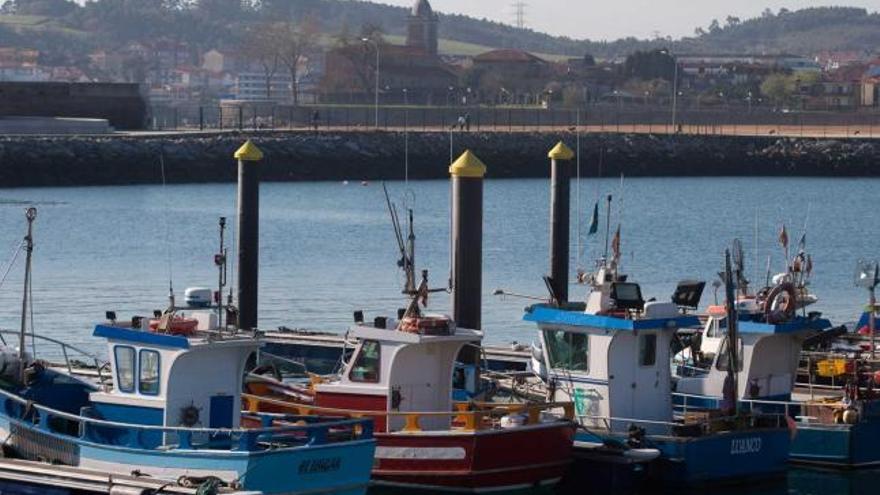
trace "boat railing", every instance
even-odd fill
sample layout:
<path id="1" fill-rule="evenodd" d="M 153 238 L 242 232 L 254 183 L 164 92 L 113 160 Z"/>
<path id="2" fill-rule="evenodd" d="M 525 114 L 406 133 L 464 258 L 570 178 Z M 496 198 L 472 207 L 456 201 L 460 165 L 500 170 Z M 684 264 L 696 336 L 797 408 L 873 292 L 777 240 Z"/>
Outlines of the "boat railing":
<path id="1" fill-rule="evenodd" d="M 706 376 L 710 373 L 709 369 L 699 367 L 691 365 L 681 364 L 675 364 L 674 366 L 678 372 L 677 374 L 681 377 L 697 377 Z"/>
<path id="2" fill-rule="evenodd" d="M 808 408 L 816 410 L 824 408 L 834 411 L 843 409 L 838 401 L 825 403 L 817 401 L 804 402 L 767 399 L 738 399 L 737 403 L 748 406 L 747 412 L 754 414 L 779 414 L 803 424 L 820 423 L 826 423 L 804 408 Z M 704 411 L 720 405 L 721 398 L 696 394 L 673 393 L 674 396 L 682 399 L 682 403 L 673 407 L 685 415 L 690 412 Z"/>
<path id="3" fill-rule="evenodd" d="M 73 374 L 84 369 L 94 369 L 103 383 L 103 373 L 106 361 L 100 358 L 96 354 L 59 340 L 44 335 L 27 332 L 25 337 L 31 340 L 32 346 L 36 349 L 36 342 L 43 344 L 52 344 L 46 351 L 43 345 L 39 345 L 41 356 L 48 360 L 51 364 L 66 368 L 69 374 Z M 5 336 L 19 336 L 21 332 L 0 329 L 0 341 L 4 345 L 8 345 Z M 64 360 L 58 364 L 51 361 L 57 359 Z"/>
<path id="4" fill-rule="evenodd" d="M 249 394 L 242 394 L 244 408 L 249 412 L 257 413 L 267 406 L 272 409 L 287 411 L 295 411 L 300 415 L 306 416 L 314 414 L 360 418 L 385 419 L 385 432 L 392 432 L 389 418 L 403 418 L 403 426 L 398 431 L 410 433 L 426 431 L 433 431 L 430 427 L 424 426 L 421 421 L 427 418 L 450 418 L 453 430 L 466 431 L 476 431 L 493 428 L 501 417 L 512 415 L 525 415 L 526 424 L 536 424 L 542 422 L 542 412 L 551 413 L 562 410 L 561 418 L 570 421 L 574 419 L 574 404 L 570 402 L 559 402 L 535 404 L 521 403 L 510 404 L 467 402 L 454 403 L 455 411 L 432 411 L 428 412 L 408 411 L 378 411 L 335 408 L 304 404 Z"/>
<path id="5" fill-rule="evenodd" d="M 242 419 L 261 426 L 254 428 L 213 428 L 131 424 L 74 414 L 38 404 L 4 390 L 0 389 L 0 405 L 13 424 L 11 431 L 15 435 L 17 425 L 33 431 L 54 436 L 75 436 L 86 442 L 158 451 L 187 450 L 250 452 L 307 446 L 314 446 L 354 440 L 367 440 L 372 438 L 373 424 L 371 420 L 362 418 L 340 419 L 325 421 L 315 416 L 262 413 L 244 413 Z M 162 437 L 175 439 L 176 443 L 164 442 Z"/>
<path id="6" fill-rule="evenodd" d="M 600 428 L 610 431 L 625 431 L 631 426 L 641 427 L 654 434 L 670 436 L 699 436 L 714 432 L 729 431 L 747 427 L 753 428 L 762 427 L 771 427 L 778 428 L 786 425 L 784 415 L 776 413 L 764 413 L 745 416 L 738 415 L 716 416 L 703 415 L 686 417 L 681 421 L 668 421 L 581 414 L 577 416 L 581 425 L 585 425 L 585 430 L 590 432 L 590 428 Z"/>

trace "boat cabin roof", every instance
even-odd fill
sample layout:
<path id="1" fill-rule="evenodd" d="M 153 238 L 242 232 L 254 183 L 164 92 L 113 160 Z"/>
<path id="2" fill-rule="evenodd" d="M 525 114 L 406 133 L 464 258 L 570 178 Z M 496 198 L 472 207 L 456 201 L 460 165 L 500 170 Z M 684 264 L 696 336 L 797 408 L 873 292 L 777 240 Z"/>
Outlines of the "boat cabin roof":
<path id="1" fill-rule="evenodd" d="M 545 304 L 537 304 L 527 308 L 523 320 L 544 324 L 556 324 L 577 327 L 591 328 L 609 331 L 634 332 L 639 330 L 656 329 L 666 329 L 670 331 L 674 331 L 680 328 L 699 324 L 699 319 L 692 315 L 683 315 L 653 318 L 630 319 L 611 315 L 597 315 L 558 308 Z"/>
<path id="2" fill-rule="evenodd" d="M 748 318 L 747 315 L 740 315 L 737 330 L 742 334 L 778 335 L 795 334 L 810 331 L 819 331 L 831 327 L 831 322 L 825 318 L 806 316 L 808 317 L 796 316 L 790 321 L 783 323 L 775 324 L 758 321 Z M 714 319 L 720 321 L 726 320 L 726 316 L 713 316 Z"/>
<path id="3" fill-rule="evenodd" d="M 456 328 L 454 333 L 443 335 L 432 335 L 408 332 L 392 328 L 385 329 L 362 324 L 350 327 L 349 332 L 349 336 L 364 340 L 374 340 L 404 344 L 417 344 L 441 342 L 471 342 L 482 339 L 483 333 L 476 330 L 461 328 Z"/>

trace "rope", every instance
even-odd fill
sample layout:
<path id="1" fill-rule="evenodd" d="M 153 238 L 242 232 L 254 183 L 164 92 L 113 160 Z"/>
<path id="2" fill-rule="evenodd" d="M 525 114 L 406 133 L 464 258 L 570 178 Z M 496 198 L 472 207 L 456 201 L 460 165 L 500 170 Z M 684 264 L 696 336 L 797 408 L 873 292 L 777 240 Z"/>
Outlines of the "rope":
<path id="1" fill-rule="evenodd" d="M 168 219 L 168 205 L 167 185 L 164 158 L 164 154 L 160 152 L 160 163 L 162 183 L 162 193 L 165 204 L 165 207 L 163 213 L 163 219 L 165 235 L 165 242 L 168 268 L 169 286 L 169 297 L 173 292 L 173 276 L 172 257 L 170 241 L 170 227 Z"/>

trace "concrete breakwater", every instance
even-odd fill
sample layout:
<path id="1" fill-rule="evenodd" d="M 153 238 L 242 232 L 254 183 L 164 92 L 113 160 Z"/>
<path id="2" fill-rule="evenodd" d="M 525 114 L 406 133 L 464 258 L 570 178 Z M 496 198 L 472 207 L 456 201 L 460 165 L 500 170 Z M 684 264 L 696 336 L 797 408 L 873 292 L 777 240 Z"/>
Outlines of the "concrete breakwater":
<path id="1" fill-rule="evenodd" d="M 235 181 L 236 168 L 231 154 L 246 138 L 253 138 L 266 155 L 261 165 L 263 181 L 402 179 L 405 167 L 405 136 L 398 132 L 261 132 L 253 133 L 53 137 L 9 136 L 0 138 L 0 187 L 57 186 L 162 183 L 161 155 L 164 161 L 166 180 L 170 183 L 214 182 Z M 630 134 L 584 134 L 581 138 L 582 175 L 618 176 L 621 172 L 629 176 L 880 176 L 880 139 L 820 139 L 806 138 Z M 576 136 L 569 132 L 516 133 L 496 132 L 452 133 L 452 154 L 456 156 L 466 149 L 472 149 L 488 166 L 488 178 L 527 177 L 548 177 L 546 152 L 561 138 L 574 148 Z M 423 179 L 448 177 L 450 133 L 414 132 L 408 135 L 409 178 Z"/>

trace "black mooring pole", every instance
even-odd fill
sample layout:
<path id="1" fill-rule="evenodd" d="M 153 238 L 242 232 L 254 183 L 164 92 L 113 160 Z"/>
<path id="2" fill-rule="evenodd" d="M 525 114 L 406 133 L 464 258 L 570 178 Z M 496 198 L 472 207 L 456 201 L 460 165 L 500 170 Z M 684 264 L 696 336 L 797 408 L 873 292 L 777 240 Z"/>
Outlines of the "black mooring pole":
<path id="1" fill-rule="evenodd" d="M 561 141 L 547 154 L 551 161 L 550 228 L 550 274 L 551 284 L 558 303 L 563 304 L 568 301 L 570 246 L 570 183 L 571 179 L 570 162 L 574 156 L 574 152 Z"/>
<path id="2" fill-rule="evenodd" d="M 452 183 L 452 287 L 453 317 L 460 328 L 481 329 L 482 267 L 483 180 L 487 167 L 468 149 L 449 167 Z"/>
<path id="3" fill-rule="evenodd" d="M 260 174 L 258 163 L 263 157 L 263 153 L 249 140 L 233 155 L 238 161 L 238 299 L 239 311 L 238 328 L 247 330 L 256 329 L 258 324 L 258 279 L 259 257 L 259 196 Z"/>

